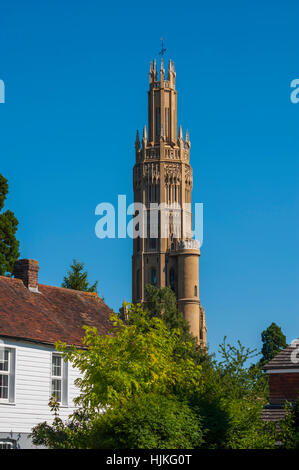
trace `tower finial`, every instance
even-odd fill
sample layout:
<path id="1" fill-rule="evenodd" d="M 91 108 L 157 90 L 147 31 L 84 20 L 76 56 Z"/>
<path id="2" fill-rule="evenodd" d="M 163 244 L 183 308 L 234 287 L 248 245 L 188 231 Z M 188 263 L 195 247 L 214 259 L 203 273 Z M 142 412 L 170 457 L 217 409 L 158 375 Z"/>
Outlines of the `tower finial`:
<path id="1" fill-rule="evenodd" d="M 166 52 L 166 48 L 164 48 L 163 36 L 162 38 L 161 36 L 162 47 L 161 48 L 161 52 L 160 50 L 159 55 L 161 55 L 162 57 L 163 60 L 163 56 L 165 52 Z"/>
<path id="2" fill-rule="evenodd" d="M 156 81 L 157 81 L 157 72 L 156 63 L 156 59 L 154 59 L 153 62 L 153 80 Z"/>
<path id="3" fill-rule="evenodd" d="M 164 66 L 163 56 L 161 59 L 160 75 L 160 81 L 161 79 L 164 80 L 165 71 Z"/>
<path id="4" fill-rule="evenodd" d="M 140 146 L 139 133 L 139 132 L 137 129 L 136 135 L 135 146 L 136 150 L 139 150 Z"/>
<path id="5" fill-rule="evenodd" d="M 179 131 L 179 141 L 183 141 L 183 136 L 182 127 L 180 124 Z"/>
<path id="6" fill-rule="evenodd" d="M 167 79 L 170 80 L 171 80 L 172 68 L 172 64 L 170 58 L 169 61 L 168 68 L 168 72 Z"/>
<path id="7" fill-rule="evenodd" d="M 190 142 L 189 133 L 188 129 L 187 128 L 186 135 L 185 145 L 190 148 L 191 144 Z"/>

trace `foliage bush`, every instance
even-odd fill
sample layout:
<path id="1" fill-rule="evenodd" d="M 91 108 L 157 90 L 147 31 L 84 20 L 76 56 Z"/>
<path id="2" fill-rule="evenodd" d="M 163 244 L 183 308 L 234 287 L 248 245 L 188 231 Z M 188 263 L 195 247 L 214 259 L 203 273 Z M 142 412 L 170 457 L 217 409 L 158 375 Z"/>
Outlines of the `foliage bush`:
<path id="1" fill-rule="evenodd" d="M 147 292 L 149 301 L 145 312 L 140 305 L 130 305 L 126 310 L 127 316 L 125 321 L 113 314 L 113 329 L 106 335 L 101 335 L 93 328 L 87 328 L 84 342 L 86 349 L 69 348 L 64 344 L 57 345 L 58 350 L 82 373 L 76 383 L 80 392 L 76 400 L 77 410 L 65 424 L 59 419 L 57 403 L 52 401 L 51 406 L 54 413 L 54 425 L 42 423 L 35 427 L 32 434 L 34 443 L 54 448 L 151 448 L 267 449 L 276 448 L 278 439 L 282 439 L 286 447 L 293 448 L 298 444 L 298 425 L 294 414 L 283 424 L 279 435 L 274 425 L 266 424 L 260 420 L 261 410 L 267 402 L 268 392 L 268 382 L 259 362 L 247 365 L 257 354 L 238 343 L 235 347 L 227 343 L 225 338 L 219 349 L 221 360 L 217 362 L 214 357 L 199 349 L 188 331 L 184 320 L 176 309 L 174 295 L 170 290 L 150 288 Z"/>

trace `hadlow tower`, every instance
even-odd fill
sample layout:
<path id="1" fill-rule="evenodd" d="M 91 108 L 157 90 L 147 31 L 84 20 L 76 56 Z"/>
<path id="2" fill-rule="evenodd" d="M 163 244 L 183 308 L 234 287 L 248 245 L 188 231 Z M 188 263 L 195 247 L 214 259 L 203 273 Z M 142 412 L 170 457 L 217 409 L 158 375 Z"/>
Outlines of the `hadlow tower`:
<path id="1" fill-rule="evenodd" d="M 132 272 L 132 299 L 134 303 L 145 302 L 145 285 L 150 284 L 160 287 L 170 286 L 176 294 L 179 309 L 189 323 L 191 332 L 201 346 L 206 347 L 206 331 L 205 312 L 201 305 L 199 297 L 199 259 L 200 255 L 199 242 L 192 238 L 191 194 L 193 185 L 193 175 L 190 163 L 190 142 L 188 130 L 184 139 L 181 125 L 177 127 L 177 104 L 176 75 L 174 63 L 169 60 L 167 76 L 166 76 L 162 57 L 159 75 L 156 60 L 150 64 L 148 102 L 148 128 L 144 126 L 141 141 L 137 130 L 135 146 L 136 154 L 136 162 L 133 170 L 134 204 L 142 203 L 145 209 L 142 219 L 142 234 L 133 240 Z"/>

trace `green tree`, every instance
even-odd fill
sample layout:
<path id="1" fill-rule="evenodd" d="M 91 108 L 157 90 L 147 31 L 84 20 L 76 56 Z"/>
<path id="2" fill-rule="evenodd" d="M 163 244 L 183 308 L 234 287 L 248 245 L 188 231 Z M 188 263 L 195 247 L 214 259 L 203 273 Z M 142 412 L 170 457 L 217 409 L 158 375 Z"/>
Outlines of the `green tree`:
<path id="1" fill-rule="evenodd" d="M 191 335 L 188 321 L 186 321 L 183 315 L 178 309 L 176 296 L 170 287 L 158 288 L 150 284 L 145 286 L 146 296 L 146 301 L 144 305 L 144 309 L 147 313 L 149 317 L 156 317 L 162 319 L 168 329 L 172 330 L 177 329 L 181 332 L 176 345 L 177 351 L 194 360 L 200 365 L 203 361 L 209 360 L 206 352 L 198 344 L 196 339 Z M 186 341 L 192 345 L 187 351 L 184 347 Z M 184 349 L 180 351 L 182 343 Z"/>
<path id="2" fill-rule="evenodd" d="M 265 425 L 260 418 L 260 414 L 263 407 L 267 402 L 267 383 L 261 375 L 256 372 L 256 368 L 247 365 L 248 361 L 256 356 L 256 351 L 245 347 L 239 342 L 234 346 L 227 344 L 225 337 L 223 343 L 219 346 L 220 360 L 218 361 L 212 358 L 208 361 L 203 362 L 202 371 L 203 388 L 192 397 L 190 405 L 194 411 L 201 417 L 203 428 L 205 432 L 205 447 L 212 448 L 246 449 L 263 448 L 273 448 L 275 444 L 275 433 L 271 426 Z"/>
<path id="3" fill-rule="evenodd" d="M 190 449 L 201 446 L 203 442 L 203 434 L 200 421 L 188 406 L 188 405 L 180 401 L 177 397 L 169 395 L 161 395 L 157 393 L 141 394 L 134 400 L 128 400 L 124 406 L 115 408 L 110 410 L 97 421 L 89 435 L 89 444 L 91 448 L 140 449 Z"/>
<path id="4" fill-rule="evenodd" d="M 78 410 L 65 425 L 56 417 L 53 427 L 44 422 L 34 428 L 32 435 L 35 443 L 59 447 L 87 447 L 99 445 L 94 442 L 95 436 L 101 432 L 102 440 L 110 443 L 111 447 L 121 446 L 126 433 L 130 438 L 130 446 L 137 449 L 139 445 L 144 445 L 146 432 L 150 434 L 151 442 L 160 442 L 160 446 L 168 446 L 175 438 L 176 446 L 182 448 L 186 445 L 195 446 L 195 433 L 201 443 L 200 424 L 199 419 L 196 426 L 193 413 L 184 402 L 202 387 L 201 376 L 201 367 L 192 360 L 176 352 L 176 345 L 181 332 L 177 329 L 169 330 L 161 319 L 155 317 L 149 318 L 139 305 L 127 308 L 129 321 L 125 323 L 116 315 L 112 315 L 113 327 L 106 335 L 99 335 L 95 328 L 85 327 L 86 333 L 84 339 L 85 349 L 70 348 L 65 344 L 57 344 L 57 348 L 82 374 L 76 381 L 80 393 L 75 400 Z M 161 409 L 168 404 L 160 418 L 157 413 L 150 417 L 153 410 L 148 406 L 154 403 Z M 191 425 L 192 439 L 183 425 L 184 420 Z M 144 426 L 144 435 L 138 437 L 134 429 Z M 128 427 L 124 429 L 125 421 L 120 417 L 123 413 L 127 415 Z M 110 418 L 115 424 L 115 429 L 106 428 Z M 181 347 L 187 350 L 193 346 L 186 341 Z M 165 436 L 160 435 L 164 420 Z M 174 427 L 175 415 L 178 420 L 178 426 Z M 136 404 L 138 412 L 134 413 L 133 409 Z"/>
<path id="5" fill-rule="evenodd" d="M 262 343 L 262 348 L 261 352 L 262 356 L 260 363 L 262 365 L 274 358 L 278 353 L 287 347 L 286 338 L 281 329 L 278 325 L 273 322 L 267 329 L 263 331 L 261 335 Z"/>
<path id="6" fill-rule="evenodd" d="M 62 422 L 57 414 L 57 408 L 52 403 L 52 409 L 55 415 L 54 424 L 41 423 L 33 429 L 33 443 L 54 448 L 188 448 L 267 449 L 274 448 L 278 439 L 275 425 L 261 422 L 260 415 L 263 406 L 267 403 L 268 385 L 258 366 L 247 364 L 258 354 L 239 343 L 235 346 L 226 343 L 226 337 L 219 348 L 220 361 L 206 353 L 200 363 L 194 356 L 194 342 L 184 338 L 184 329 L 180 327 L 180 319 L 176 322 L 176 309 L 170 295 L 164 298 L 160 291 L 152 290 L 151 305 L 147 304 L 145 312 L 140 305 L 124 305 L 125 320 L 114 314 L 112 318 L 113 328 L 105 335 L 99 335 L 94 328 L 86 327 L 84 342 L 86 349 L 69 348 L 64 344 L 57 345 L 58 350 L 81 372 L 81 376 L 76 382 L 80 393 L 76 400 L 77 409 L 66 424 Z M 166 321 L 168 308 L 172 322 Z M 289 441 L 289 446 L 295 446 L 294 441 Z"/>
<path id="7" fill-rule="evenodd" d="M 158 288 L 150 284 L 145 286 L 146 296 L 146 302 L 144 308 L 148 315 L 154 317 L 161 318 L 169 329 L 180 329 L 182 336 L 185 339 L 191 340 L 191 336 L 189 332 L 189 323 L 184 319 L 183 314 L 178 311 L 176 296 L 170 287 Z"/>
<path id="8" fill-rule="evenodd" d="M 74 259 L 67 274 L 64 278 L 62 285 L 62 287 L 86 292 L 93 292 L 97 293 L 97 289 L 98 281 L 91 285 L 89 285 L 88 279 L 88 275 L 87 271 L 83 271 L 85 266 L 84 263 Z"/>
<path id="9" fill-rule="evenodd" d="M 286 418 L 280 422 L 279 431 L 277 440 L 281 443 L 281 447 L 288 449 L 299 449 L 299 397 L 294 405 L 288 402 L 285 404 Z"/>
<path id="10" fill-rule="evenodd" d="M 84 327 L 86 332 L 83 342 L 87 349 L 69 348 L 64 344 L 57 344 L 58 349 L 64 353 L 64 357 L 70 361 L 81 373 L 83 377 L 77 381 L 81 393 L 75 402 L 83 408 L 87 406 L 95 410 L 134 398 L 140 393 L 148 393 L 152 392 L 181 394 L 185 396 L 189 390 L 197 389 L 200 385 L 200 375 L 201 367 L 191 359 L 184 359 L 181 355 L 176 353 L 176 344 L 181 333 L 177 329 L 169 330 L 161 319 L 155 318 L 149 318 L 140 306 L 129 305 L 128 310 L 129 321 L 125 323 L 116 314 L 112 314 L 113 328 L 105 335 L 99 335 L 96 328 Z M 186 341 L 183 345 L 186 351 L 191 348 L 191 344 Z"/>
<path id="11" fill-rule="evenodd" d="M 18 221 L 15 216 L 14 213 L 9 210 L 7 210 L 0 214 L 0 275 L 13 274 L 13 270 L 15 261 L 19 258 L 19 243 L 16 238 L 16 234 L 18 225 Z M 8 183 L 6 179 L 0 174 L 0 212 L 4 208 L 4 204 L 8 193 Z"/>

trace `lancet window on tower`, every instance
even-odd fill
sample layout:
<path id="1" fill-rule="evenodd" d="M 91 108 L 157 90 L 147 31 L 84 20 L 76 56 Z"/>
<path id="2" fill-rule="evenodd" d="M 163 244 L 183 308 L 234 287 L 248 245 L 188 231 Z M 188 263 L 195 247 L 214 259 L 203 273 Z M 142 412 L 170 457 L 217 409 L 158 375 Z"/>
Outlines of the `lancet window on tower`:
<path id="1" fill-rule="evenodd" d="M 173 268 L 171 268 L 169 274 L 170 282 L 170 286 L 173 291 L 175 291 L 175 272 Z"/>
<path id="2" fill-rule="evenodd" d="M 157 269 L 153 268 L 151 270 L 151 284 L 154 286 L 158 285 L 157 284 L 157 275 L 156 270 Z"/>
<path id="3" fill-rule="evenodd" d="M 156 137 L 160 137 L 161 129 L 161 122 L 160 107 L 156 107 Z"/>
<path id="4" fill-rule="evenodd" d="M 165 108 L 165 136 L 168 141 L 170 137 L 170 112 L 169 108 Z"/>
<path id="5" fill-rule="evenodd" d="M 137 294 L 137 298 L 140 299 L 141 297 L 141 274 L 140 269 L 138 269 L 136 275 Z"/>

